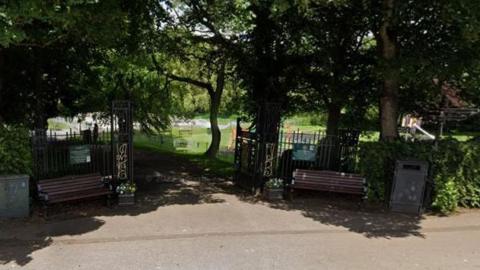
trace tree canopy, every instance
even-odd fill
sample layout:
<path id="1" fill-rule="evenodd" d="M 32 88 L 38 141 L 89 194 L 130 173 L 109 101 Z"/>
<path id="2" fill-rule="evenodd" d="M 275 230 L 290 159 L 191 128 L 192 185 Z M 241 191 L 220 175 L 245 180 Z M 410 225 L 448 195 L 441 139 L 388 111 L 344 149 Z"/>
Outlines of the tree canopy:
<path id="1" fill-rule="evenodd" d="M 400 1 L 396 0 L 357 1 L 351 0 L 326 1 L 242 0 L 217 1 L 163 0 L 135 1 L 107 0 L 49 1 L 9 1 L 0 7 L 0 123 L 23 123 L 41 128 L 48 117 L 96 111 L 107 111 L 111 100 L 117 98 L 130 99 L 135 102 L 135 118 L 146 131 L 167 128 L 172 116 L 187 116 L 197 112 L 209 112 L 213 130 L 219 113 L 245 112 L 259 129 L 265 121 L 258 112 L 269 103 L 279 103 L 283 115 L 296 112 L 325 112 L 328 116 L 326 125 L 328 133 L 335 134 L 340 126 L 345 125 L 360 128 L 368 111 L 377 111 L 382 140 L 394 140 L 398 135 L 399 114 L 415 112 L 421 114 L 443 107 L 442 87 L 448 85 L 471 106 L 479 106 L 480 6 L 473 0 Z M 213 156 L 216 152 L 220 134 L 214 131 L 212 137 Z"/>

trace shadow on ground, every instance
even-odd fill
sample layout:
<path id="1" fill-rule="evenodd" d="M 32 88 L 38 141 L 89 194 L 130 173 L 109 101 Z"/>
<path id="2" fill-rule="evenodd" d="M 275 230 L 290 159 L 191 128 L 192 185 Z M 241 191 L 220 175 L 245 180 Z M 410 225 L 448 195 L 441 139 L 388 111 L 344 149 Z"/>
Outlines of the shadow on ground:
<path id="1" fill-rule="evenodd" d="M 40 225 L 37 220 L 11 220 L 7 222 L 6 220 L 0 221 L 1 234 L 3 239 L 0 240 L 0 266 L 11 263 L 15 263 L 21 266 L 25 265 L 32 260 L 31 254 L 35 251 L 40 250 L 52 244 L 52 237 L 59 236 L 70 236 L 79 235 L 96 230 L 104 224 L 104 221 L 91 217 L 88 218 L 78 219 L 60 223 L 56 222 L 44 227 L 47 230 L 36 233 L 33 235 L 19 235 L 15 238 L 8 237 L 7 231 L 11 234 L 15 234 L 16 229 L 27 226 L 36 227 Z"/>
<path id="2" fill-rule="evenodd" d="M 49 217 L 47 221 L 41 216 L 42 212 L 40 206 L 34 203 L 32 216 L 25 219 L 18 219 L 0 220 L 0 266 L 15 263 L 22 266 L 32 261 L 31 254 L 52 244 L 52 237 L 80 235 L 98 230 L 105 222 L 94 217 L 101 216 L 120 216 L 124 215 L 135 216 L 148 213 L 169 205 L 186 205 L 220 203 L 225 202 L 213 194 L 224 193 L 234 194 L 242 191 L 233 186 L 230 180 L 212 176 L 182 157 L 166 155 L 145 151 L 135 151 L 135 178 L 138 188 L 136 195 L 136 202 L 135 206 L 122 207 L 118 206 L 106 207 L 104 199 L 80 201 L 53 205 L 49 207 Z M 34 235 L 21 235 L 17 229 L 36 231 L 40 228 L 47 228 Z"/>
<path id="3" fill-rule="evenodd" d="M 135 178 L 138 188 L 136 205 L 128 207 L 115 206 L 111 208 L 106 207 L 102 200 L 62 204 L 52 206 L 49 212 L 50 216 L 49 220 L 45 220 L 37 214 L 41 212 L 34 208 L 33 216 L 24 220 L 0 220 L 0 266 L 15 262 L 20 265 L 24 265 L 31 261 L 31 254 L 52 244 L 52 236 L 80 235 L 97 230 L 102 226 L 104 222 L 94 217 L 103 216 L 118 216 L 125 215 L 134 216 L 151 212 L 161 207 L 172 205 L 187 205 L 221 203 L 225 201 L 215 195 L 220 193 L 236 195 L 241 201 L 250 203 L 263 204 L 273 208 L 288 211 L 299 211 L 306 217 L 327 225 L 342 227 L 370 238 L 378 237 L 387 238 L 415 236 L 424 237 L 420 232 L 420 217 L 395 214 L 388 213 L 380 206 L 360 205 L 358 198 L 338 196 L 321 193 L 307 193 L 299 194 L 293 201 L 263 202 L 234 186 L 229 179 L 215 177 L 182 157 L 169 155 L 146 151 L 136 151 L 135 156 Z M 26 226 L 49 228 L 34 235 L 24 235 L 15 239 L 17 229 Z"/>
<path id="4" fill-rule="evenodd" d="M 353 196 L 347 196 L 332 194 L 321 192 L 304 192 L 299 194 L 291 201 L 268 202 L 267 205 L 273 208 L 289 211 L 300 211 L 302 215 L 326 225 L 330 225 L 345 228 L 352 232 L 361 234 L 368 238 L 395 238 L 412 236 L 423 237 L 420 224 L 423 217 L 419 216 L 394 213 L 389 212 L 384 206 L 377 204 L 373 204 L 366 202 L 360 202 L 359 199 Z"/>

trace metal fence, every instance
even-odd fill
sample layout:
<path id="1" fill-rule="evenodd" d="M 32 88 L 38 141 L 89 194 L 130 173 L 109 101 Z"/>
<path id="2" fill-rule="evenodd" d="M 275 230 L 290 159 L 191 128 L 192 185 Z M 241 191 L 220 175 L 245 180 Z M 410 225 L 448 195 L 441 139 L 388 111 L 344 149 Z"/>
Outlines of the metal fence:
<path id="1" fill-rule="evenodd" d="M 236 141 L 235 146 L 234 161 L 235 171 L 234 180 L 237 184 L 246 189 L 253 189 L 258 185 L 256 184 L 257 180 L 258 168 L 259 166 L 257 157 L 258 153 L 258 138 L 256 135 L 256 133 L 243 130 L 237 127 Z"/>
<path id="2" fill-rule="evenodd" d="M 346 172 L 350 173 L 355 171 L 356 163 L 357 148 L 359 136 L 359 132 L 354 130 L 341 130 L 338 135 L 327 135 L 323 132 L 304 133 L 299 131 L 290 133 L 281 132 L 278 145 L 277 161 L 276 163 L 277 171 L 275 176 L 287 179 L 291 178 L 293 171 L 298 168 L 307 169 L 328 170 Z"/>
<path id="3" fill-rule="evenodd" d="M 111 136 L 110 132 L 95 133 L 91 130 L 83 130 L 81 133 L 69 131 L 65 132 L 58 132 L 37 130 L 31 133 L 33 158 L 33 172 L 35 180 L 41 179 L 45 179 L 69 175 L 93 173 L 99 173 L 102 175 L 112 175 L 112 155 Z"/>
<path id="4" fill-rule="evenodd" d="M 278 136 L 277 143 L 260 142 L 259 137 L 256 133 L 245 130 L 237 129 L 235 156 L 234 162 L 236 171 L 235 178 L 236 183 L 247 189 L 259 188 L 267 178 L 282 178 L 287 182 L 291 182 L 293 171 L 296 169 L 328 170 L 346 172 L 355 172 L 357 156 L 357 147 L 359 139 L 359 132 L 356 130 L 340 130 L 339 134 L 334 136 L 325 134 L 324 132 L 300 132 L 302 131 L 289 132 L 281 131 Z"/>

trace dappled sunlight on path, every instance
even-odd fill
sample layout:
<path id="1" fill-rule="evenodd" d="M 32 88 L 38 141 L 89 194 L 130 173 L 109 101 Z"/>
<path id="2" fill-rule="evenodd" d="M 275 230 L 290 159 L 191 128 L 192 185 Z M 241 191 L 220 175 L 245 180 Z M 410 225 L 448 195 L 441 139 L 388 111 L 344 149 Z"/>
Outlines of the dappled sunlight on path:
<path id="1" fill-rule="evenodd" d="M 394 240 L 400 238 L 428 239 L 428 233 L 447 232 L 480 231 L 480 213 L 476 212 L 450 217 L 425 216 L 421 217 L 389 213 L 383 207 L 359 202 L 358 198 L 313 192 L 301 194 L 292 201 L 265 202 L 246 193 L 234 186 L 229 179 L 204 174 L 202 169 L 178 157 L 173 157 L 152 152 L 137 152 L 135 172 L 138 189 L 136 205 L 129 207 L 116 206 L 109 208 L 103 205 L 101 201 L 89 201 L 53 206 L 50 220 L 44 220 L 35 213 L 31 218 L 23 220 L 0 220 L 0 266 L 10 264 L 25 265 L 32 261 L 32 254 L 55 245 L 98 244 L 106 243 L 176 239 L 259 237 L 286 237 L 306 235 L 331 237 L 333 235 L 350 235 L 355 239 L 361 238 L 365 239 Z"/>

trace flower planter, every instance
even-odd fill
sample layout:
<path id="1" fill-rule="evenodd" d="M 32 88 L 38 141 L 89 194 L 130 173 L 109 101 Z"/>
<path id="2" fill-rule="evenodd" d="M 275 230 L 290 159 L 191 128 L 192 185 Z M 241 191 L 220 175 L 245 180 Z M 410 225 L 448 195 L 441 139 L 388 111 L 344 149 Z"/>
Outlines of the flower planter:
<path id="1" fill-rule="evenodd" d="M 136 204 L 135 203 L 135 195 L 134 193 L 131 193 L 127 194 L 119 194 L 118 197 L 118 205 L 123 206 L 127 206 Z"/>
<path id="2" fill-rule="evenodd" d="M 282 200 L 283 198 L 283 189 L 281 188 L 265 188 L 263 194 L 264 198 L 268 200 Z"/>

